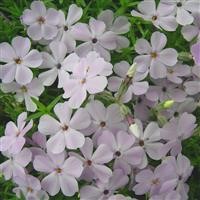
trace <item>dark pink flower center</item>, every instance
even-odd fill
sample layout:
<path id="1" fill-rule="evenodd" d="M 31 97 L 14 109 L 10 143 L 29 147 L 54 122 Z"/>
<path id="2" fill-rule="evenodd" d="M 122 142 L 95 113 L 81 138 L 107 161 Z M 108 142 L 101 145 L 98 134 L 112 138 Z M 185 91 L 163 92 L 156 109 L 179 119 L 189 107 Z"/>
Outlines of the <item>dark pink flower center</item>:
<path id="1" fill-rule="evenodd" d="M 21 64 L 22 62 L 23 61 L 19 58 L 17 58 L 14 60 L 16 64 Z"/>
<path id="2" fill-rule="evenodd" d="M 98 39 L 97 41 L 97 38 L 93 38 L 92 41 L 92 43 L 95 43 L 93 44 L 97 43 Z"/>
<path id="3" fill-rule="evenodd" d="M 100 125 L 102 128 L 106 126 L 106 122 L 105 121 L 101 121 L 103 122 L 100 122 Z"/>
<path id="4" fill-rule="evenodd" d="M 65 126 L 62 126 L 62 130 L 65 131 L 67 131 L 69 127 L 67 125 L 63 125 Z"/>
<path id="5" fill-rule="evenodd" d="M 91 160 L 87 160 L 87 162 L 86 162 L 88 166 L 91 166 L 92 165 L 92 161 Z"/>
<path id="6" fill-rule="evenodd" d="M 109 194 L 109 190 L 105 189 L 107 190 L 104 190 L 103 194 L 104 192 L 104 195 L 108 195 Z"/>
<path id="7" fill-rule="evenodd" d="M 39 24 L 44 24 L 45 22 L 45 18 L 41 16 L 37 19 L 37 20 Z"/>

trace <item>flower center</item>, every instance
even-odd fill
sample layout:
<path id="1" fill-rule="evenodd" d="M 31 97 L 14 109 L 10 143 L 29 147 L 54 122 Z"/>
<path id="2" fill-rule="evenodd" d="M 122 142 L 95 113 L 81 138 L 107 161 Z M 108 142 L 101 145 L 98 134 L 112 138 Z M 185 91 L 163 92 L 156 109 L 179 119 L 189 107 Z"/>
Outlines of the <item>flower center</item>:
<path id="1" fill-rule="evenodd" d="M 62 126 L 62 130 L 65 131 L 67 131 L 69 127 L 67 125 L 63 125 L 65 126 Z"/>
<path id="2" fill-rule="evenodd" d="M 167 69 L 168 73 L 172 74 L 174 72 L 173 69 Z"/>
<path id="3" fill-rule="evenodd" d="M 182 7 L 182 3 L 180 2 L 178 2 L 177 5 L 177 7 Z"/>
<path id="4" fill-rule="evenodd" d="M 91 166 L 92 165 L 92 161 L 91 160 L 87 160 L 87 162 L 86 162 L 88 166 Z"/>
<path id="5" fill-rule="evenodd" d="M 93 44 L 97 43 L 98 39 L 97 41 L 97 38 L 93 38 L 92 41 L 92 43 L 95 43 Z"/>
<path id="6" fill-rule="evenodd" d="M 164 86 L 162 89 L 163 92 L 166 92 L 167 90 L 166 86 L 165 88 Z"/>
<path id="7" fill-rule="evenodd" d="M 155 52 L 151 52 L 151 56 L 153 59 L 157 58 L 157 53 Z"/>
<path id="8" fill-rule="evenodd" d="M 160 182 L 158 178 L 157 178 L 153 180 L 152 181 L 153 186 L 154 185 L 158 185 Z"/>
<path id="9" fill-rule="evenodd" d="M 86 82 L 86 78 L 83 78 L 80 82 L 81 84 L 85 84 Z"/>
<path id="10" fill-rule="evenodd" d="M 137 100 L 137 103 L 141 103 L 142 102 L 142 98 L 140 96 Z"/>
<path id="11" fill-rule="evenodd" d="M 68 28 L 65 24 L 64 29 L 64 31 L 68 31 Z"/>
<path id="12" fill-rule="evenodd" d="M 140 140 L 139 143 L 140 146 L 144 146 L 144 141 L 142 140 Z"/>
<path id="13" fill-rule="evenodd" d="M 179 115 L 180 114 L 176 111 L 174 114 L 174 117 L 178 117 Z"/>
<path id="14" fill-rule="evenodd" d="M 26 86 L 23 86 L 19 89 L 21 89 L 22 93 L 26 93 L 28 90 Z"/>
<path id="15" fill-rule="evenodd" d="M 56 170 L 57 173 L 61 173 L 62 171 L 62 169 L 58 168 Z"/>
<path id="16" fill-rule="evenodd" d="M 28 192 L 32 193 L 33 191 L 33 189 L 29 187 L 27 189 Z"/>
<path id="17" fill-rule="evenodd" d="M 121 152 L 120 151 L 116 151 L 115 154 L 118 158 L 119 157 L 121 156 Z"/>
<path id="18" fill-rule="evenodd" d="M 108 195 L 109 194 L 109 190 L 105 189 L 107 190 L 104 190 L 103 194 L 104 192 L 104 195 Z"/>
<path id="19" fill-rule="evenodd" d="M 56 69 L 61 69 L 62 66 L 59 62 L 56 67 L 58 68 Z"/>
<path id="20" fill-rule="evenodd" d="M 23 61 L 19 58 L 17 58 L 14 60 L 16 64 L 21 64 L 22 62 Z"/>
<path id="21" fill-rule="evenodd" d="M 104 121 L 100 122 L 100 126 L 103 127 L 107 126 L 106 125 L 106 123 L 107 122 Z"/>
<path id="22" fill-rule="evenodd" d="M 156 21 L 158 17 L 155 15 L 153 17 L 152 15 L 152 20 L 155 21 Z"/>
<path id="23" fill-rule="evenodd" d="M 41 16 L 41 17 L 38 18 L 37 21 L 40 25 L 45 23 L 45 18 Z"/>

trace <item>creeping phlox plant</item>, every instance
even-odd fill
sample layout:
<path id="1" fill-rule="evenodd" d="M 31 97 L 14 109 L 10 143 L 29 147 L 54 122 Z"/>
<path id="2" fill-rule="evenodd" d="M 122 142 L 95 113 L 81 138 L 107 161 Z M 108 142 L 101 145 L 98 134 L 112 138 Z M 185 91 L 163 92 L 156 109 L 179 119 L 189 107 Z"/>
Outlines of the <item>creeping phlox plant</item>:
<path id="1" fill-rule="evenodd" d="M 29 9 L 24 10 L 20 20 L 27 30 L 27 37 L 16 36 L 10 43 L 4 42 L 0 44 L 0 67 L 1 89 L 4 93 L 12 93 L 17 101 L 25 105 L 26 112 L 21 113 L 18 117 L 16 122 L 11 121 L 6 124 L 5 133 L 0 139 L 0 150 L 6 161 L 0 164 L 0 171 L 6 180 L 12 180 L 15 186 L 13 190 L 17 197 L 29 200 L 48 200 L 58 194 L 82 200 L 119 200 L 136 199 L 163 200 L 187 200 L 189 188 L 186 182 L 192 172 L 193 168 L 188 158 L 182 154 L 182 141 L 192 136 L 194 132 L 199 130 L 194 112 L 199 105 L 200 83 L 200 0 L 162 0 L 157 4 L 152 0 L 139 1 L 138 7 L 131 11 L 131 18 L 141 17 L 148 23 L 152 23 L 154 28 L 149 39 L 141 38 L 136 41 L 134 49 L 137 54 L 131 63 L 124 59 L 116 63 L 111 59 L 115 52 L 119 53 L 130 45 L 129 39 L 125 35 L 131 30 L 131 24 L 126 16 L 117 16 L 110 10 L 103 10 L 96 18 L 91 17 L 87 23 L 80 22 L 83 14 L 83 9 L 74 4 L 70 5 L 66 17 L 63 11 L 45 7 L 43 1 L 33 1 Z M 169 45 L 166 32 L 175 32 L 178 28 L 191 47 L 191 52 L 180 53 Z M 55 94 L 55 100 L 46 108 L 39 100 L 40 94 L 54 88 Z"/>

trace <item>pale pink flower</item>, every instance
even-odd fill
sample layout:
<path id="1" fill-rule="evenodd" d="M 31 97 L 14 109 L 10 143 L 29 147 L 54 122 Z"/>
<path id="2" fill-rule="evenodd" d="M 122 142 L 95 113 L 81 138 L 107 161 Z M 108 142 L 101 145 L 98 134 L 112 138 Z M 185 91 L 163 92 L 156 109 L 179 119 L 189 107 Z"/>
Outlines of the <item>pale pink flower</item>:
<path id="1" fill-rule="evenodd" d="M 71 152 L 70 155 L 75 156 L 83 162 L 84 169 L 82 174 L 80 178 L 89 181 L 91 181 L 97 179 L 98 179 L 103 182 L 107 182 L 109 178 L 110 178 L 112 174 L 112 170 L 108 167 L 104 165 L 109 162 L 113 159 L 113 154 L 108 146 L 104 144 L 99 145 L 95 151 L 93 152 L 94 149 L 92 140 L 89 138 L 87 138 L 86 137 L 84 146 L 80 148 L 81 154 L 82 152 L 83 157 L 76 153 Z"/>
<path id="2" fill-rule="evenodd" d="M 85 141 L 84 135 L 79 130 L 87 128 L 90 124 L 91 123 L 90 118 L 88 114 L 85 110 L 81 108 L 76 111 L 72 117 L 73 110 L 69 107 L 68 102 L 64 102 L 66 103 L 59 103 L 54 107 L 54 111 L 58 119 L 58 120 L 49 115 L 43 115 L 40 119 L 39 125 L 38 126 L 38 130 L 43 134 L 52 136 L 48 139 L 47 144 L 47 150 L 53 153 L 60 153 L 64 151 L 65 147 L 69 149 L 76 149 L 82 147 Z"/>
<path id="3" fill-rule="evenodd" d="M 116 35 L 117 50 L 120 51 L 120 49 L 128 47 L 130 42 L 129 41 L 125 36 L 121 36 L 121 35 L 126 33 L 129 32 L 131 24 L 130 23 L 128 20 L 128 18 L 124 16 L 119 16 L 115 18 L 114 19 L 114 14 L 112 10 L 104 10 L 98 15 L 97 19 L 104 22 L 108 31 L 111 31 L 115 33 Z"/>
<path id="4" fill-rule="evenodd" d="M 106 108 L 103 104 L 102 102 L 96 100 L 89 102 L 86 106 L 86 110 L 87 110 L 91 117 L 91 120 L 92 122 L 90 127 L 84 131 L 87 134 L 85 135 L 94 133 L 93 137 L 93 141 L 95 145 L 99 136 L 101 135 L 103 131 L 108 130 L 110 130 L 114 132 L 120 130 L 127 130 L 127 125 L 124 121 L 124 116 L 121 114 L 119 105 L 115 104 L 112 104 L 110 105 Z"/>
<path id="5" fill-rule="evenodd" d="M 14 122 L 11 121 L 7 123 L 5 131 L 5 136 L 2 136 L 0 139 L 0 151 L 7 151 L 12 154 L 16 154 L 20 152 L 23 147 L 25 143 L 25 140 L 24 135 L 31 129 L 33 125 L 33 121 L 32 120 L 26 125 L 27 114 L 25 111 L 18 116 L 17 123 L 17 127 Z"/>
<path id="6" fill-rule="evenodd" d="M 192 23 L 194 19 L 192 15 L 192 13 L 197 12 L 199 12 L 200 4 L 199 0 L 175 0 L 171 1 L 167 0 L 161 0 L 161 2 L 163 5 L 163 9 L 168 9 L 168 7 L 172 7 L 174 11 L 176 16 L 176 20 L 179 24 L 184 26 Z"/>
<path id="7" fill-rule="evenodd" d="M 48 200 L 49 198 L 48 194 L 44 191 L 41 189 L 41 185 L 39 180 L 33 176 L 29 175 L 24 175 L 26 176 L 18 176 L 14 178 L 14 182 L 19 185 L 13 189 L 13 192 L 15 192 L 17 197 L 19 198 L 23 198 L 22 197 L 21 193 L 27 200 L 37 200 L 41 199 L 44 200 Z"/>
<path id="8" fill-rule="evenodd" d="M 9 159 L 4 162 L 0 164 L 0 171 L 4 176 L 6 181 L 17 176 L 24 176 L 26 172 L 25 169 L 26 166 L 31 162 L 32 156 L 31 151 L 27 148 L 25 148 L 17 154 L 11 154 L 7 152 L 3 152 L 3 155 Z"/>
<path id="9" fill-rule="evenodd" d="M 142 95 L 146 93 L 149 87 L 149 85 L 147 81 L 141 81 L 146 77 L 147 73 L 141 74 L 143 73 L 136 72 L 129 87 L 127 91 L 122 97 L 123 102 L 128 102 L 132 100 L 132 96 L 135 95 Z M 113 92 L 117 92 L 122 82 L 126 77 L 128 71 L 130 67 L 129 63 L 125 61 L 121 61 L 121 62 L 114 65 L 114 69 L 113 70 L 117 76 L 111 76 L 108 80 L 108 89 Z"/>
<path id="10" fill-rule="evenodd" d="M 132 132 L 136 139 L 136 143 L 143 148 L 146 153 L 147 153 L 149 157 L 155 160 L 160 160 L 163 155 L 162 155 L 161 151 L 163 147 L 163 145 L 160 141 L 161 139 L 160 128 L 159 128 L 157 123 L 155 122 L 150 122 L 145 129 L 144 131 L 142 122 L 136 119 L 134 120 L 135 124 L 133 124 L 129 127 L 131 132 Z"/>
<path id="11" fill-rule="evenodd" d="M 164 140 L 168 141 L 164 148 L 163 149 L 163 150 L 166 154 L 170 149 L 171 155 L 175 156 L 180 153 L 181 153 L 182 147 L 181 142 L 186 139 L 192 136 L 193 131 L 197 125 L 196 123 L 195 125 L 196 120 L 195 116 L 191 114 L 185 113 L 183 113 L 180 117 L 176 118 L 172 118 L 169 122 L 165 124 L 161 130 L 161 136 Z"/>
<path id="12" fill-rule="evenodd" d="M 110 56 L 109 50 L 113 50 L 117 48 L 116 39 L 116 35 L 114 32 L 110 31 L 106 31 L 106 26 L 104 22 L 93 18 L 91 18 L 89 22 L 89 24 L 79 23 L 73 26 L 72 31 L 73 36 L 76 40 L 83 41 L 84 43 L 78 46 L 76 50 L 76 53 L 81 56 L 85 56 L 86 55 L 91 51 L 95 51 L 99 53 L 105 60 L 110 61 L 111 57 Z"/>
<path id="13" fill-rule="evenodd" d="M 39 40 L 43 39 L 47 40 L 51 40 L 58 34 L 58 30 L 57 26 L 59 23 L 59 12 L 56 10 L 52 8 L 47 9 L 42 1 L 33 1 L 31 4 L 31 9 L 28 9 L 24 10 L 23 14 L 21 17 L 22 23 L 28 26 L 27 31 L 28 36 L 34 40 L 38 41 Z"/>
<path id="14" fill-rule="evenodd" d="M 63 152 L 59 154 L 53 154 L 49 152 L 46 156 L 39 156 L 41 155 L 36 156 L 34 162 L 33 161 L 34 168 L 38 171 L 43 172 L 49 174 L 45 177 L 44 177 L 41 183 L 43 189 L 48 192 L 51 196 L 55 196 L 60 190 L 61 188 L 62 193 L 66 196 L 73 196 L 77 191 L 78 193 L 78 184 L 76 179 L 79 178 L 83 170 L 82 162 L 76 158 L 75 157 L 71 157 L 65 158 L 66 157 L 65 152 Z"/>
<path id="15" fill-rule="evenodd" d="M 131 135 L 127 134 L 127 132 L 121 131 L 117 132 L 115 135 L 108 131 L 104 131 L 100 137 L 98 139 L 98 144 L 106 144 L 111 150 L 114 156 L 115 160 L 114 166 L 115 165 L 119 165 L 119 163 L 123 163 L 124 166 L 125 164 L 127 169 L 131 167 L 132 166 L 138 166 L 142 164 L 146 165 L 147 163 L 145 157 L 144 151 L 143 151 L 142 147 L 138 146 L 134 146 L 135 140 L 135 138 Z M 146 164 L 142 163 L 145 162 L 146 162 Z"/>
<path id="16" fill-rule="evenodd" d="M 110 75 L 112 71 L 111 68 L 112 65 L 104 61 L 104 59 L 100 58 L 96 52 L 90 52 L 86 57 L 82 58 L 77 66 L 73 69 L 73 73 L 72 74 L 65 82 L 63 86 L 65 92 L 63 96 L 65 98 L 69 98 L 69 104 L 72 108 L 76 108 L 80 107 L 82 103 L 83 103 L 87 96 L 87 92 L 90 94 L 94 94 L 99 93 L 103 91 L 107 85 L 107 80 L 106 76 Z"/>
<path id="17" fill-rule="evenodd" d="M 157 31 L 152 34 L 151 39 L 151 45 L 147 40 L 143 39 L 140 39 L 136 42 L 135 47 L 136 52 L 140 55 L 135 58 L 134 61 L 137 65 L 137 71 L 143 73 L 149 71 L 151 77 L 156 79 L 161 78 L 165 78 L 167 75 L 167 66 L 174 66 L 177 62 L 178 53 L 175 49 L 169 48 L 164 49 L 164 46 L 165 48 L 167 42 L 167 38 L 164 34 Z"/>
<path id="18" fill-rule="evenodd" d="M 69 53 L 70 52 L 74 51 L 76 46 L 76 42 L 74 38 L 72 33 L 71 32 L 72 27 L 79 21 L 82 16 L 83 12 L 82 8 L 78 7 L 76 4 L 71 4 L 69 7 L 66 19 L 63 11 L 59 10 L 59 16 L 60 18 L 58 26 L 59 27 L 59 31 L 57 39 L 64 43 L 67 47 Z"/>
<path id="19" fill-rule="evenodd" d="M 148 192 L 151 194 L 149 195 L 155 195 L 162 194 L 166 192 L 168 192 L 172 190 L 176 187 L 177 183 L 177 179 L 173 166 L 169 165 L 171 164 L 162 163 L 155 168 L 154 173 L 152 170 L 148 169 L 143 170 L 137 174 L 135 178 L 137 183 L 133 188 L 134 191 L 136 195 L 140 195 L 144 194 Z"/>
<path id="20" fill-rule="evenodd" d="M 184 26 L 182 27 L 181 32 L 184 38 L 188 41 L 190 41 L 194 39 L 195 38 L 197 38 L 197 40 L 200 40 L 200 13 L 196 12 L 198 13 L 195 13 L 193 14 L 194 18 L 193 24 Z"/>
<path id="21" fill-rule="evenodd" d="M 40 66 L 42 62 L 42 57 L 40 53 L 36 50 L 31 50 L 30 52 L 31 44 L 30 39 L 19 36 L 17 37 L 13 38 L 11 46 L 9 43 L 4 42 L 0 44 L 0 61 L 7 64 L 5 64 L 0 66 L 0 79 L 1 77 L 3 83 L 9 83 L 13 81 L 14 79 L 20 84 L 25 84 L 30 83 L 33 77 L 33 73 L 32 72 L 29 68 L 35 68 Z"/>
<path id="22" fill-rule="evenodd" d="M 178 87 L 177 86 L 177 85 L 170 82 L 164 79 L 164 80 L 155 81 L 156 85 L 153 85 L 149 87 L 149 89 L 146 94 L 147 99 L 148 99 L 151 101 L 155 101 L 155 102 L 159 101 L 163 102 L 161 101 L 169 100 L 170 99 L 175 101 L 176 102 L 182 102 L 186 100 L 187 95 L 183 89 Z"/>
<path id="23" fill-rule="evenodd" d="M 183 82 L 182 77 L 184 77 L 190 75 L 191 71 L 191 69 L 188 65 L 184 65 L 180 63 L 175 64 L 177 65 L 171 67 L 167 67 L 167 79 L 172 82 L 177 84 L 181 84 Z"/>
<path id="24" fill-rule="evenodd" d="M 52 55 L 48 54 L 50 53 L 44 52 L 42 54 L 43 58 L 43 62 L 40 68 L 45 69 L 50 69 L 46 71 L 39 74 L 39 78 L 43 83 L 45 86 L 49 86 L 53 84 L 56 80 L 58 77 L 58 88 L 60 88 L 62 87 L 65 80 L 66 79 L 70 76 L 69 75 L 66 69 L 65 61 L 67 60 L 66 55 L 68 51 L 66 45 L 61 42 L 57 41 L 54 41 L 50 43 L 49 47 L 52 53 Z"/>
<path id="25" fill-rule="evenodd" d="M 33 98 L 37 100 L 39 99 L 38 97 L 42 94 L 44 90 L 44 86 L 42 85 L 41 81 L 36 78 L 34 78 L 31 82 L 25 85 L 21 85 L 15 82 L 13 82 L 5 84 L 1 84 L 1 90 L 5 93 L 11 93 L 15 94 L 15 97 L 18 102 L 25 102 L 25 104 L 27 111 L 34 112 L 37 110 L 37 106 L 33 101 L 31 98 Z"/>
<path id="26" fill-rule="evenodd" d="M 128 176 L 124 175 L 122 170 L 117 169 L 117 170 L 114 171 L 112 175 L 106 183 L 98 182 L 97 182 L 96 186 L 91 185 L 87 185 L 81 188 L 80 193 L 80 199 L 83 200 L 92 200 L 96 199 L 101 200 L 106 200 L 110 197 L 115 193 L 117 189 L 120 189 L 128 183 Z"/>
<path id="27" fill-rule="evenodd" d="M 163 29 L 167 31 L 175 31 L 177 27 L 178 24 L 177 24 L 173 13 L 174 7 L 169 5 L 170 6 L 167 6 L 161 3 L 158 4 L 157 9 L 155 0 L 142 0 L 138 5 L 138 11 L 132 10 L 131 12 L 132 16 L 142 17 L 144 19 L 152 22 L 154 26 L 155 26 L 160 29 L 162 28 Z"/>

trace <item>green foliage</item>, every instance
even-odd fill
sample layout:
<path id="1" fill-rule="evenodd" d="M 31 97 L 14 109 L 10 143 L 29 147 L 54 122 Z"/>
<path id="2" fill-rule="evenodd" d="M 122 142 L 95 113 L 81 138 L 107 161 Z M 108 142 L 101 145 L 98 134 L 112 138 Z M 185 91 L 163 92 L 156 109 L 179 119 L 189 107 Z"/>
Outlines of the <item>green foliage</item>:
<path id="1" fill-rule="evenodd" d="M 122 52 L 113 54 L 112 57 L 113 64 L 122 60 L 126 60 L 131 64 L 136 54 L 134 50 L 134 45 L 137 39 L 142 37 L 150 40 L 151 33 L 156 30 L 150 22 L 146 22 L 140 18 L 130 16 L 130 11 L 137 6 L 140 0 L 84 0 L 42 0 L 47 6 L 61 9 L 66 13 L 70 4 L 75 3 L 84 9 L 84 14 L 81 21 L 86 23 L 91 16 L 96 17 L 102 10 L 111 9 L 114 11 L 116 16 L 123 15 L 127 16 L 131 24 L 130 32 L 126 34 L 130 41 L 130 47 L 122 50 Z M 25 27 L 21 24 L 20 19 L 24 9 L 28 8 L 33 0 L 0 0 L 0 42 L 7 41 L 11 41 L 13 37 L 20 35 L 25 36 L 26 32 Z M 200 133 L 190 139 L 185 141 L 183 145 L 183 153 L 188 156 L 194 166 L 193 176 L 189 179 L 190 189 L 190 193 L 189 195 L 191 200 L 195 200 L 199 199 L 200 183 L 199 185 L 200 175 Z M 6 123 L 11 120 L 16 121 L 18 115 L 25 110 L 23 102 L 18 104 L 12 94 L 5 94 L 0 91 L 0 136 L 3 135 Z M 40 101 L 34 100 L 38 107 L 37 111 L 29 116 L 28 120 L 32 119 L 36 122 L 42 114 L 47 114 L 53 115 L 52 109 L 57 102 L 61 101 L 60 90 L 52 88 L 48 88 L 41 96 Z M 189 45 L 183 38 L 180 32 L 180 27 L 177 31 L 170 33 L 166 33 L 168 40 L 167 46 L 176 48 L 180 52 L 187 52 L 189 49 Z M 1 175 L 0 180 L 0 200 L 18 200 L 12 191 L 13 185 L 11 181 L 5 181 Z M 115 101 L 110 93 L 105 93 L 95 97 L 103 101 L 106 106 Z M 61 194 L 60 194 L 50 199 L 63 200 L 79 200 L 78 194 L 73 197 L 65 197 Z M 200 126 L 200 107 L 195 112 L 197 119 L 198 126 Z M 125 195 L 134 195 L 126 187 L 121 191 Z M 0 154 L 0 161 L 1 163 L 4 159 Z M 37 75 L 37 69 L 33 72 Z M 39 50 L 42 47 L 38 46 Z"/>

